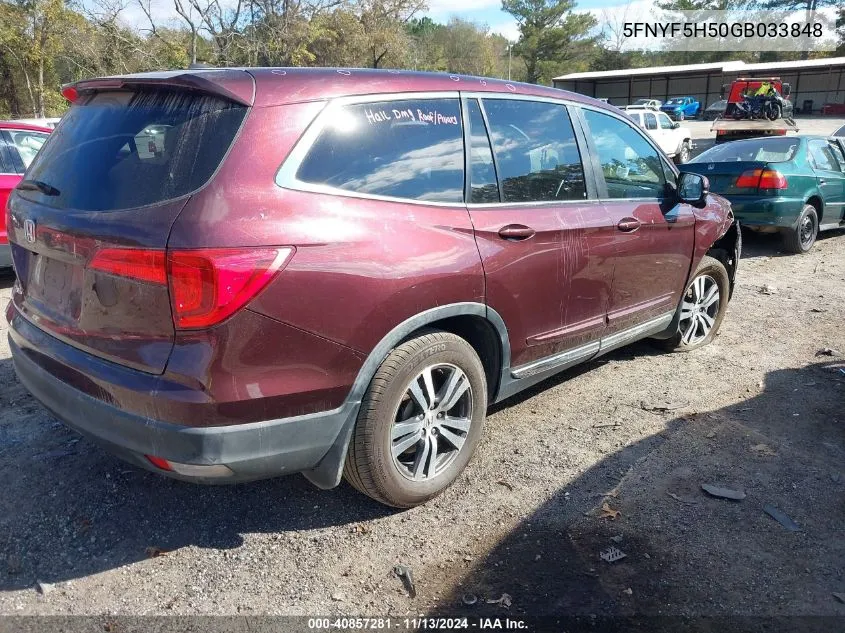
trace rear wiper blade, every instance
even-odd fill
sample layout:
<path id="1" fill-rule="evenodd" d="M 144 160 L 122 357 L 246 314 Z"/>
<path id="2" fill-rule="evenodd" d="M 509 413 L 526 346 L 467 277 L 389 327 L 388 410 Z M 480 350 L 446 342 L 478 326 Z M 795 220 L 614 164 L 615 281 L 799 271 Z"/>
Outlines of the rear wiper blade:
<path id="1" fill-rule="evenodd" d="M 22 180 L 17 186 L 18 189 L 25 190 L 36 190 L 48 196 L 60 196 L 60 191 L 54 187 L 40 180 L 28 180 Z"/>

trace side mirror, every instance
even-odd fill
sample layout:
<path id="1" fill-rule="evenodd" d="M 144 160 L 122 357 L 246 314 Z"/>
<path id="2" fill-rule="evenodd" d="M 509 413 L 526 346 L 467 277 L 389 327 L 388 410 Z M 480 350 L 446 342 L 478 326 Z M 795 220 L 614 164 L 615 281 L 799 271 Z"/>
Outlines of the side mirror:
<path id="1" fill-rule="evenodd" d="M 673 122 L 672 124 L 672 128 L 675 129 L 676 129 L 680 128 L 680 123 L 678 122 Z"/>
<path id="2" fill-rule="evenodd" d="M 782 86 L 782 96 L 786 98 L 790 96 L 791 92 L 791 84 L 787 83 L 783 83 Z"/>
<path id="3" fill-rule="evenodd" d="M 678 187 L 678 195 L 681 201 L 691 204 L 704 204 L 709 193 L 709 182 L 707 178 L 698 174 L 685 172 L 680 175 Z"/>

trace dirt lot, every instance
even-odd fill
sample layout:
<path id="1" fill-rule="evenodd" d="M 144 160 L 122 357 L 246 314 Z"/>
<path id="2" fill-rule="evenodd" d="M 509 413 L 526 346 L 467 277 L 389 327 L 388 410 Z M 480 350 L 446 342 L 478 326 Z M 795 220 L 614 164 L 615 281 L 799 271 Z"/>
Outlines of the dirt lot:
<path id="1" fill-rule="evenodd" d="M 845 397 L 845 358 L 818 354 L 823 348 L 845 349 L 845 233 L 824 236 L 809 256 L 782 256 L 774 238 L 747 238 L 738 287 L 720 335 L 711 346 L 687 355 L 663 355 L 644 342 L 556 378 L 492 411 L 476 458 L 454 488 L 425 507 L 399 513 L 377 505 L 345 486 L 322 493 L 297 476 L 235 487 L 205 488 L 173 481 L 125 465 L 63 427 L 28 396 L 15 379 L 3 331 L 0 362 L 0 614 L 412 614 L 452 612 L 517 616 L 521 614 L 845 615 L 845 607 L 831 593 L 845 593 Z M 707 482 L 745 491 L 747 498 L 734 502 L 710 497 L 700 489 Z M 417 594 L 412 600 L 392 570 L 399 562 L 412 568 Z M 790 532 L 763 511 L 769 503 L 796 521 L 801 531 Z M 628 556 L 612 564 L 600 560 L 598 553 L 613 545 Z M 615 520 L 600 517 L 602 503 L 622 513 Z M 4 305 L 12 282 L 5 278 L 1 295 Z M 513 604 L 492 603 L 507 593 Z"/>

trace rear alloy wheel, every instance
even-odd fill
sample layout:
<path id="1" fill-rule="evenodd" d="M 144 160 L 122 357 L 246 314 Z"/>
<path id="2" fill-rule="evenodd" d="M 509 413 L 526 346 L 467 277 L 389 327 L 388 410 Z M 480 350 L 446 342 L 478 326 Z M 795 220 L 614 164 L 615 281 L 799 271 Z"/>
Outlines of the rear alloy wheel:
<path id="1" fill-rule="evenodd" d="M 709 256 L 704 256 L 692 280 L 686 290 L 679 307 L 678 330 L 671 338 L 657 341 L 658 345 L 670 351 L 690 351 L 710 343 L 717 333 L 725 314 L 730 293 L 730 283 L 727 271 L 721 262 Z"/>
<path id="2" fill-rule="evenodd" d="M 487 403 L 486 380 L 482 364 L 474 350 L 464 339 L 447 332 L 431 331 L 405 342 L 390 353 L 377 372 L 364 399 L 346 460 L 344 476 L 356 489 L 389 506 L 405 508 L 421 504 L 437 495 L 454 482 L 468 463 L 480 438 Z"/>
<path id="3" fill-rule="evenodd" d="M 677 155 L 676 160 L 676 164 L 683 164 L 687 163 L 690 159 L 691 152 L 689 142 L 685 140 L 682 144 L 680 150 Z"/>
<path id="4" fill-rule="evenodd" d="M 684 112 L 679 112 L 679 114 L 677 116 L 677 120 L 682 121 L 686 120 L 685 119 L 685 115 Z"/>
<path id="5" fill-rule="evenodd" d="M 785 248 L 791 253 L 804 254 L 810 251 L 816 240 L 818 233 L 818 214 L 814 206 L 808 204 L 804 206 L 795 229 L 785 229 L 782 235 Z"/>

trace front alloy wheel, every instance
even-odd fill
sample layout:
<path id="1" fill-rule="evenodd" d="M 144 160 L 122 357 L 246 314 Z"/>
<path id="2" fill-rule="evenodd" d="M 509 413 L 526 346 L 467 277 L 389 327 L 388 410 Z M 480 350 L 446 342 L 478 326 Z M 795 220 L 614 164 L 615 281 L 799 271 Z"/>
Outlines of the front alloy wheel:
<path id="1" fill-rule="evenodd" d="M 707 274 L 695 278 L 685 294 L 681 307 L 681 311 L 679 327 L 682 343 L 686 345 L 694 345 L 706 339 L 715 325 L 720 307 L 720 296 L 719 287 L 715 279 Z"/>
<path id="2" fill-rule="evenodd" d="M 717 333 L 725 314 L 730 294 L 730 280 L 727 270 L 722 262 L 710 256 L 704 256 L 698 266 L 692 280 L 684 293 L 676 314 L 677 328 L 670 336 L 663 338 L 667 335 L 663 332 L 655 342 L 660 347 L 668 351 L 686 352 L 699 348 L 711 342 Z"/>

